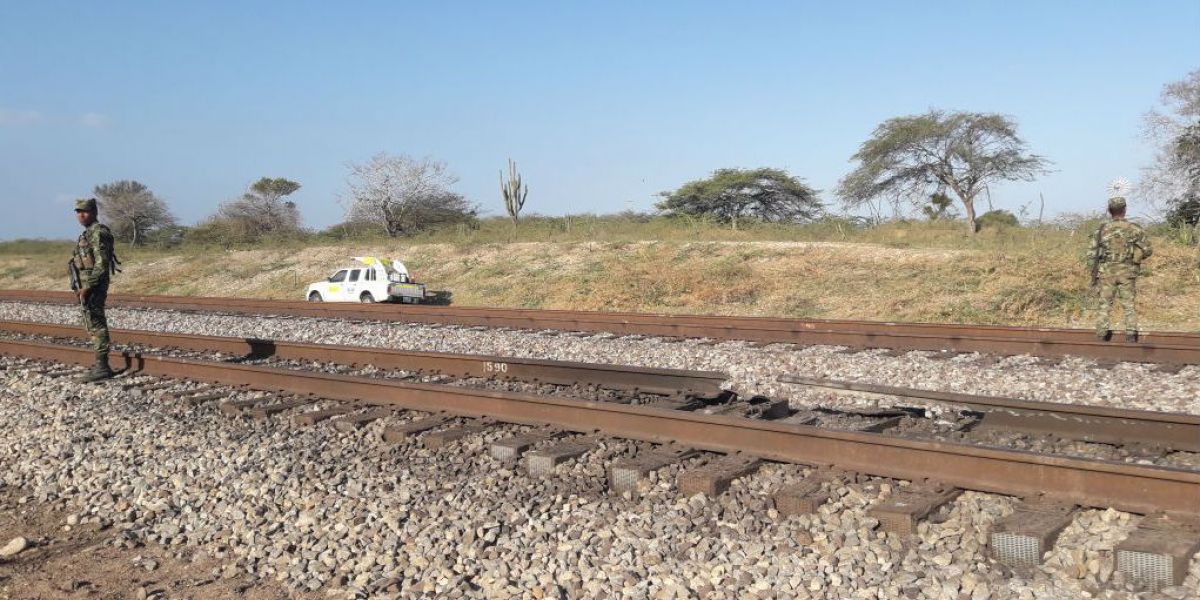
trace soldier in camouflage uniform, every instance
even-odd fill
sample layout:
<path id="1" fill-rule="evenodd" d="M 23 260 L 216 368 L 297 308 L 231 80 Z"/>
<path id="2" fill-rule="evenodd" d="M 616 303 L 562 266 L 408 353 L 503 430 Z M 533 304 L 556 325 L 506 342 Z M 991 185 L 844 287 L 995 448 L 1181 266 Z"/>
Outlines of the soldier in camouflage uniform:
<path id="1" fill-rule="evenodd" d="M 98 210 L 95 199 L 81 199 L 76 201 L 75 210 L 78 222 L 85 228 L 80 235 L 71 260 L 80 275 L 80 288 L 76 291 L 82 307 L 83 323 L 90 337 L 96 360 L 93 369 L 82 378 L 83 382 L 93 382 L 112 377 L 114 373 L 107 362 L 110 345 L 109 331 L 105 315 L 105 305 L 111 276 L 116 270 L 118 262 L 115 255 L 114 238 L 109 228 L 97 221 Z"/>
<path id="2" fill-rule="evenodd" d="M 1125 338 L 1127 342 L 1137 342 L 1138 330 L 1135 306 L 1136 294 L 1136 282 L 1142 261 L 1152 255 L 1152 250 L 1148 237 L 1141 227 L 1125 219 L 1126 201 L 1122 196 L 1109 199 L 1108 208 L 1112 220 L 1101 225 L 1093 236 L 1087 259 L 1089 268 L 1094 275 L 1093 284 L 1099 287 L 1100 305 L 1100 316 L 1096 329 L 1096 336 L 1104 341 L 1110 339 L 1112 334 L 1110 319 L 1114 300 L 1120 303 L 1124 313 L 1125 323 Z"/>

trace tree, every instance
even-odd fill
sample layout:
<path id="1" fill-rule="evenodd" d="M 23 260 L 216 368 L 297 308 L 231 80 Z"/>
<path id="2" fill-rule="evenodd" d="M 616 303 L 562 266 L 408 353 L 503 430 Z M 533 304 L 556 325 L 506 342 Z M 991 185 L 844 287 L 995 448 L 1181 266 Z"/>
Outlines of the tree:
<path id="1" fill-rule="evenodd" d="M 301 184 L 284 178 L 273 178 L 263 177 L 250 186 L 249 191 L 236 200 L 224 203 L 218 209 L 217 213 L 213 219 L 219 222 L 225 222 L 224 229 L 233 232 L 243 241 L 255 241 L 265 236 L 295 233 L 301 229 L 301 221 L 298 209 L 294 202 L 283 199 L 301 188 Z"/>
<path id="2" fill-rule="evenodd" d="M 950 218 L 954 218 L 958 215 L 952 209 L 953 200 L 943 192 L 936 192 L 930 195 L 928 204 L 921 206 L 922 211 L 926 216 L 928 220 L 933 221 Z"/>
<path id="3" fill-rule="evenodd" d="M 822 213 L 822 205 L 815 190 L 805 184 L 802 179 L 794 177 L 779 169 L 763 168 L 750 170 L 728 168 L 717 170 L 708 178 L 687 183 L 675 191 L 660 193 L 664 200 L 657 204 L 658 208 L 669 213 L 697 216 L 706 215 L 731 224 L 732 229 L 736 230 L 742 218 L 752 218 L 767 222 L 796 222 L 814 219 Z"/>
<path id="4" fill-rule="evenodd" d="M 478 209 L 462 196 L 449 189 L 458 179 L 449 172 L 445 163 L 428 158 L 416 159 L 405 155 L 395 156 L 380 152 L 364 164 L 350 164 L 349 195 L 345 200 L 348 221 L 367 221 L 381 224 L 389 236 L 397 237 L 435 226 L 474 220 Z"/>
<path id="5" fill-rule="evenodd" d="M 1019 227 L 1020 222 L 1016 215 L 1007 210 L 999 209 L 986 212 L 978 218 L 978 225 L 981 230 L 988 227 L 992 227 L 998 229 L 1009 227 Z"/>
<path id="6" fill-rule="evenodd" d="M 523 184 L 522 179 L 516 168 L 515 162 L 511 158 L 508 160 L 509 166 L 509 179 L 505 181 L 503 171 L 500 175 L 500 184 L 506 210 L 512 221 L 515 230 L 519 224 L 519 215 L 525 202 L 528 192 L 528 187 Z"/>
<path id="7" fill-rule="evenodd" d="M 1144 117 L 1143 133 L 1157 148 L 1153 163 L 1144 169 L 1139 187 L 1139 194 L 1155 205 L 1165 201 L 1169 209 L 1175 210 L 1180 203 L 1200 194 L 1200 69 L 1190 73 L 1182 80 L 1165 85 L 1160 98 L 1162 106 L 1147 113 Z"/>
<path id="8" fill-rule="evenodd" d="M 921 202 L 933 192 L 952 190 L 965 209 L 969 231 L 972 235 L 978 231 L 975 208 L 975 197 L 991 183 L 1014 180 L 1030 181 L 1045 172 L 1049 162 L 1041 156 L 1027 153 L 1025 142 L 1017 135 L 1015 123 L 1005 115 L 932 110 L 925 114 L 889 119 L 880 125 L 852 158 L 860 162 L 859 166 L 839 182 L 838 193 L 847 207 L 858 207 L 879 197 Z"/>
<path id="9" fill-rule="evenodd" d="M 146 185 L 134 180 L 120 180 L 113 182 L 95 186 L 93 190 L 101 210 L 105 215 L 105 220 L 117 240 L 130 243 L 135 246 L 144 244 L 151 232 L 175 225 L 175 220 L 164 202 L 150 191 Z"/>

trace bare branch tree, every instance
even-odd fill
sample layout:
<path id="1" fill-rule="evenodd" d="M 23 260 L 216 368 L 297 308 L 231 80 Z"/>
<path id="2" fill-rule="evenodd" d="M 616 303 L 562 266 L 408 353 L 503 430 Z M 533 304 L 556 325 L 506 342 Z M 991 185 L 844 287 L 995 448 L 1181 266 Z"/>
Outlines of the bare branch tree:
<path id="1" fill-rule="evenodd" d="M 93 190 L 107 223 L 116 239 L 140 246 L 146 242 L 148 234 L 155 230 L 175 225 L 175 219 L 166 206 L 165 202 L 152 193 L 145 184 L 132 180 L 122 180 L 96 186 Z"/>
<path id="2" fill-rule="evenodd" d="M 930 194 L 948 189 L 954 192 L 965 209 L 969 230 L 972 235 L 977 231 L 975 198 L 990 183 L 1007 180 L 1031 180 L 1045 171 L 1049 161 L 1040 156 L 1027 153 L 1024 141 L 1017 135 L 1015 122 L 1003 115 L 932 110 L 926 114 L 894 118 L 882 123 L 852 158 L 860 162 L 860 166 L 841 180 L 837 191 L 846 206 L 856 207 L 880 197 L 923 203 Z"/>
<path id="3" fill-rule="evenodd" d="M 381 223 L 390 237 L 397 237 L 433 226 L 449 223 L 467 221 L 476 217 L 477 209 L 460 195 L 449 189 L 459 180 L 448 169 L 445 163 L 428 158 L 417 159 L 404 155 L 395 156 L 379 153 L 363 164 L 350 164 L 348 181 L 349 194 L 343 201 L 349 221 Z"/>
<path id="4" fill-rule="evenodd" d="M 1200 126 L 1200 69 L 1188 74 L 1183 80 L 1167 84 L 1161 94 L 1161 107 L 1150 111 L 1143 118 L 1143 136 L 1157 148 L 1153 163 L 1144 169 L 1137 190 L 1138 196 L 1148 204 L 1162 210 L 1176 205 L 1184 199 L 1200 195 L 1200 152 L 1197 148 Z"/>

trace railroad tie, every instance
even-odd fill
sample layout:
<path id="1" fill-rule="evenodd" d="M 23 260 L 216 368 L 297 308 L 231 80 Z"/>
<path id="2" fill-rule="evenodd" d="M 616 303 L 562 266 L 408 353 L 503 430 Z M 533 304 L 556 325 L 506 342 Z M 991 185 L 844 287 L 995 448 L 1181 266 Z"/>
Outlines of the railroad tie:
<path id="1" fill-rule="evenodd" d="M 482 432 L 494 425 L 494 421 L 479 418 L 461 426 L 452 427 L 428 433 L 422 439 L 424 446 L 429 449 L 440 449 L 468 436 Z"/>
<path id="2" fill-rule="evenodd" d="M 784 418 L 790 415 L 791 411 L 789 400 L 771 400 L 763 397 L 761 401 L 755 402 L 756 398 L 752 398 L 750 401 L 751 406 L 745 415 L 748 417 L 767 420 L 774 420 Z"/>
<path id="3" fill-rule="evenodd" d="M 725 492 L 734 480 L 750 475 L 756 472 L 762 463 L 761 459 L 736 455 L 730 455 L 706 464 L 692 470 L 681 473 L 678 479 L 678 486 L 682 494 L 686 496 L 691 496 L 699 493 L 715 497 Z"/>
<path id="4" fill-rule="evenodd" d="M 903 416 L 885 416 L 873 415 L 862 413 L 853 413 L 869 418 L 875 417 L 879 416 L 881 420 L 873 423 L 866 423 L 855 430 L 867 433 L 879 433 L 895 427 L 903 421 Z"/>
<path id="5" fill-rule="evenodd" d="M 180 396 L 176 398 L 181 401 L 182 401 L 191 406 L 196 406 L 210 401 L 217 400 L 228 397 L 228 393 L 219 391 L 214 392 Z"/>
<path id="6" fill-rule="evenodd" d="M 52 370 L 42 373 L 44 376 L 57 379 L 67 376 L 77 375 L 83 372 L 80 368 L 69 368 L 67 369 L 60 369 Z"/>
<path id="7" fill-rule="evenodd" d="M 953 359 L 967 353 L 949 350 L 944 350 L 942 351 L 934 351 L 926 355 L 925 358 L 937 361 L 945 361 Z"/>
<path id="8" fill-rule="evenodd" d="M 782 517 L 815 513 L 828 499 L 829 495 L 822 488 L 822 481 L 815 479 L 807 479 L 801 482 L 781 488 L 773 494 L 774 507 Z"/>
<path id="9" fill-rule="evenodd" d="M 747 402 L 741 401 L 730 402 L 732 403 L 712 405 L 695 411 L 696 413 L 718 416 L 724 415 L 727 416 L 740 416 L 750 409 L 751 405 Z"/>
<path id="10" fill-rule="evenodd" d="M 529 476 L 540 477 L 552 474 L 555 467 L 583 455 L 596 447 L 596 440 L 587 436 L 561 442 L 545 448 L 529 452 L 525 455 L 526 469 Z"/>
<path id="11" fill-rule="evenodd" d="M 897 534 L 908 535 L 915 533 L 918 523 L 934 511 L 956 498 L 962 491 L 958 489 L 941 486 L 928 487 L 921 486 L 913 488 L 899 488 L 888 498 L 870 509 L 867 513 L 878 520 L 883 531 Z"/>
<path id="12" fill-rule="evenodd" d="M 1188 365 L 1180 363 L 1159 363 L 1152 370 L 1157 373 L 1168 374 L 1177 374 Z"/>
<path id="13" fill-rule="evenodd" d="M 435 428 L 448 421 L 452 418 L 450 415 L 438 414 L 433 416 L 402 424 L 396 425 L 390 425 L 385 428 L 382 434 L 382 439 L 389 443 L 396 444 L 405 442 L 412 436 L 429 430 Z"/>
<path id="14" fill-rule="evenodd" d="M 1188 572 L 1189 563 L 1193 555 L 1200 550 L 1200 523 L 1192 519 L 1174 518 L 1162 515 L 1149 516 L 1123 541 L 1117 545 L 1114 552 L 1116 569 L 1151 591 L 1156 592 L 1165 587 L 1181 585 Z"/>
<path id="15" fill-rule="evenodd" d="M 192 389 L 174 390 L 170 390 L 171 386 L 163 387 L 163 392 L 157 396 L 158 401 L 177 400 L 181 400 L 189 396 L 198 395 L 214 391 L 214 386 L 207 384 L 203 384 Z"/>
<path id="16" fill-rule="evenodd" d="M 178 382 L 171 381 L 161 382 L 157 382 L 151 380 L 149 381 L 135 382 L 123 384 L 121 388 L 125 391 L 138 391 L 143 393 L 166 390 L 178 384 Z"/>
<path id="17" fill-rule="evenodd" d="M 1025 502 L 1016 506 L 1013 513 L 996 523 L 989 535 L 989 544 L 993 558 L 999 562 L 1014 567 L 1032 568 L 1041 564 L 1046 553 L 1052 549 L 1061 531 L 1070 524 L 1076 511 L 1075 506 L 1036 502 Z"/>
<path id="18" fill-rule="evenodd" d="M 293 423 L 302 426 L 311 426 L 317 423 L 328 419 L 346 414 L 355 410 L 354 406 L 339 405 L 329 408 L 304 412 L 293 417 Z"/>
<path id="19" fill-rule="evenodd" d="M 618 460 L 608 468 L 609 489 L 618 494 L 628 492 L 633 493 L 639 491 L 641 485 L 650 473 L 670 465 L 699 454 L 697 450 L 684 448 L 680 449 L 665 449 L 661 448 L 635 457 Z"/>
<path id="20" fill-rule="evenodd" d="M 518 460 L 530 449 L 540 443 L 563 436 L 565 432 L 545 432 L 543 433 L 533 433 L 521 434 L 495 441 L 489 447 L 489 455 L 498 460 L 510 462 Z"/>
<path id="21" fill-rule="evenodd" d="M 363 427 L 376 420 L 392 415 L 393 411 L 389 408 L 376 408 L 364 412 L 356 413 L 334 418 L 329 422 L 339 431 L 347 432 L 354 431 Z"/>
<path id="22" fill-rule="evenodd" d="M 261 398 L 255 398 L 253 399 L 232 400 L 221 403 L 218 408 L 224 414 L 231 417 L 241 416 L 245 414 L 245 411 L 261 401 Z"/>
<path id="23" fill-rule="evenodd" d="M 694 399 L 677 396 L 673 396 L 665 398 L 657 399 L 643 405 L 647 408 L 672 411 L 675 410 L 689 410 L 696 407 L 697 403 Z"/>
<path id="24" fill-rule="evenodd" d="M 266 419 L 276 414 L 295 408 L 311 404 L 317 400 L 310 397 L 308 398 L 296 398 L 288 399 L 278 402 L 264 405 L 253 408 L 246 412 L 254 419 L 261 420 Z"/>

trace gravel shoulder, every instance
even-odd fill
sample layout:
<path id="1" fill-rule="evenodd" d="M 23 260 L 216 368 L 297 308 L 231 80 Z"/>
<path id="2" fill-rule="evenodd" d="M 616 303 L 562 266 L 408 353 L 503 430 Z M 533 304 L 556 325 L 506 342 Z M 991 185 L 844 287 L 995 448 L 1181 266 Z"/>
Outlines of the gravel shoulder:
<path id="1" fill-rule="evenodd" d="M 42 502 L 28 490 L 0 487 L 0 542 L 24 538 L 28 547 L 10 559 L 0 559 L 0 600 L 25 600 L 89 598 L 112 599 L 137 598 L 184 599 L 241 598 L 248 600 L 313 599 L 318 595 L 298 593 L 277 582 L 265 582 L 232 573 L 228 578 L 223 575 L 221 563 L 197 553 L 194 548 L 170 549 L 157 544 L 117 544 L 123 537 L 122 527 L 100 517 L 81 515 L 67 498 Z"/>

